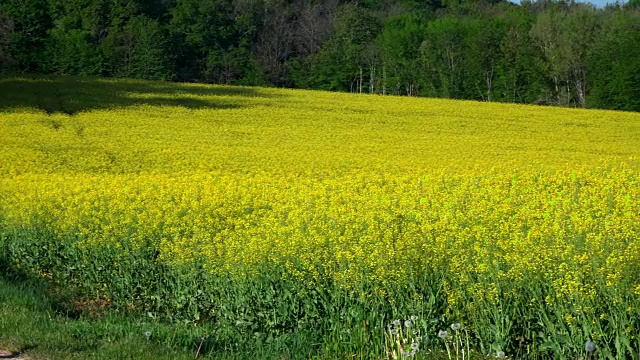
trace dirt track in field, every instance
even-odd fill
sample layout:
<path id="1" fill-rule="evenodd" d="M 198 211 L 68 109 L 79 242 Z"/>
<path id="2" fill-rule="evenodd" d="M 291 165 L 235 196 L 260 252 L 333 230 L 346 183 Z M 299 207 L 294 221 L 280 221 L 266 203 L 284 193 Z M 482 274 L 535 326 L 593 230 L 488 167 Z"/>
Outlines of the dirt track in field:
<path id="1" fill-rule="evenodd" d="M 18 352 L 13 352 L 2 350 L 0 350 L 0 359 L 4 359 L 21 360 L 31 360 L 30 358 L 25 356 Z"/>

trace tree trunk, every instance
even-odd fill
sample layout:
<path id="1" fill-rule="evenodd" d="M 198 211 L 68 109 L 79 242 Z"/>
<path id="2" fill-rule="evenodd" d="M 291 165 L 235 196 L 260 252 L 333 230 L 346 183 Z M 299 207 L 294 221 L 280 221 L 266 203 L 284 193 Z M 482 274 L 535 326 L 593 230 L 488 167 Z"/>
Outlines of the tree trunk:
<path id="1" fill-rule="evenodd" d="M 369 88 L 369 93 L 372 94 L 374 93 L 375 89 L 374 85 L 375 77 L 375 65 L 372 64 L 371 63 L 369 71 L 370 69 Z"/>
<path id="2" fill-rule="evenodd" d="M 386 95 L 387 78 L 386 75 L 386 64 L 383 64 L 383 70 L 382 87 L 382 91 L 383 95 Z"/>
<path id="3" fill-rule="evenodd" d="M 586 79 L 585 81 L 586 76 L 584 76 L 584 72 L 579 70 L 578 70 L 574 72 L 575 79 L 574 82 L 575 84 L 576 92 L 580 106 L 584 108 L 586 107 L 586 101 L 585 97 L 586 89 Z"/>
<path id="4" fill-rule="evenodd" d="M 486 82 L 487 90 L 486 100 L 490 102 L 491 101 L 492 83 L 494 70 L 493 67 L 489 70 L 491 71 L 486 72 L 485 77 Z"/>

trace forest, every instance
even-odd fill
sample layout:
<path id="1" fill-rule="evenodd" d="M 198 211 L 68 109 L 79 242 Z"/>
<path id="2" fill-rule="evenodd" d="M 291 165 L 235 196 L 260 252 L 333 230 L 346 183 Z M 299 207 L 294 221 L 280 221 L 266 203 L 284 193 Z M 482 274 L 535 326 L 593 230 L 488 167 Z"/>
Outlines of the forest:
<path id="1" fill-rule="evenodd" d="M 446 98 L 640 111 L 640 0 L 612 4 L 602 8 L 580 2 L 542 0 L 517 3 L 501 0 L 68 0 L 0 0 L 0 75 L 33 74 L 63 74 L 147 79 L 173 81 L 314 89 L 349 92 Z"/>

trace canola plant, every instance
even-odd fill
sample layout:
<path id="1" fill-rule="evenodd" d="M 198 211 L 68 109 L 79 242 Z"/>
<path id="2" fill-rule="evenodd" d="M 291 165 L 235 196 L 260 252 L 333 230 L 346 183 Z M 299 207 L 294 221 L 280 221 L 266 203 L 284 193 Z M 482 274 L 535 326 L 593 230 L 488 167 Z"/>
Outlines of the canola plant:
<path id="1" fill-rule="evenodd" d="M 552 314 L 536 322 L 561 328 L 581 339 L 600 341 L 612 357 L 636 354 L 640 293 L 640 114 L 433 99 L 404 98 L 274 89 L 253 89 L 249 95 L 219 86 L 187 85 L 175 94 L 127 92 L 127 87 L 143 82 L 121 81 L 124 95 L 132 99 L 131 105 L 85 110 L 75 114 L 47 113 L 36 107 L 16 106 L 0 109 L 0 224 L 6 244 L 21 232 L 33 234 L 46 228 L 47 242 L 63 241 L 78 249 L 153 247 L 158 261 L 176 268 L 198 262 L 208 274 L 240 279 L 260 275 L 266 269 L 277 269 L 288 279 L 310 288 L 327 281 L 346 292 L 371 284 L 371 292 L 393 303 L 394 292 L 417 279 L 438 275 L 443 316 L 465 320 L 481 340 L 495 345 L 493 349 L 516 351 L 515 319 L 508 320 L 510 325 L 494 331 L 501 322 L 490 308 L 505 301 Z M 9 258 L 13 267 L 47 275 L 38 255 Z M 157 98 L 198 99 L 198 106 L 162 105 Z M 628 351 L 613 345 L 613 338 L 629 330 Z M 560 345 L 571 350 L 581 346 L 564 342 Z M 559 343 L 545 338 L 540 343 Z"/>

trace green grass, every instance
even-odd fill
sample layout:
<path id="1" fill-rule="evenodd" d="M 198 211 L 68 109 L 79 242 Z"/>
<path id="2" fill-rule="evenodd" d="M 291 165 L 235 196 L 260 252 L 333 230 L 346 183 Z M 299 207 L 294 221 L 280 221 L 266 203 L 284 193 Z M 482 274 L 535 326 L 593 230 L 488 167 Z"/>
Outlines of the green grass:
<path id="1" fill-rule="evenodd" d="M 319 347 L 318 338 L 305 331 L 284 333 L 275 337 L 250 336 L 244 344 L 241 339 L 247 339 L 246 332 L 238 331 L 235 337 L 227 333 L 226 337 L 237 341 L 220 341 L 219 327 L 213 323 L 171 322 L 154 319 L 139 313 L 120 314 L 116 311 L 108 311 L 96 317 L 89 315 L 94 311 L 70 311 L 70 304 L 58 295 L 61 291 L 53 289 L 44 282 L 25 277 L 14 272 L 7 272 L 4 268 L 0 277 L 0 350 L 15 352 L 34 360 L 47 359 L 195 359 L 218 359 L 332 359 L 337 358 Z"/>
<path id="2" fill-rule="evenodd" d="M 77 319 L 73 319 L 60 312 L 55 302 L 44 293 L 44 287 L 30 282 L 19 282 L 0 277 L 0 349 L 22 353 L 33 359 L 193 359 L 197 349 L 196 345 L 177 344 L 189 336 L 194 344 L 198 338 L 196 329 L 181 328 L 113 314 L 99 319 L 93 319 L 82 316 Z M 171 338 L 173 333 L 179 331 L 181 339 Z M 151 338 L 147 340 L 145 332 L 152 332 Z"/>
<path id="3" fill-rule="evenodd" d="M 144 267 L 159 274 L 157 282 L 167 284 L 163 306 L 168 306 L 178 300 L 169 294 L 176 289 L 188 299 L 202 299 L 203 293 L 218 301 L 215 307 L 208 310 L 209 316 L 199 321 L 178 318 L 170 319 L 157 313 L 113 307 L 103 312 L 99 302 L 92 304 L 69 283 L 55 283 L 24 274 L 7 265 L 5 256 L 0 256 L 0 305 L 0 349 L 22 352 L 35 359 L 193 359 L 200 348 L 199 358 L 218 359 L 329 359 L 343 358 L 380 359 L 384 351 L 383 327 L 392 321 L 387 302 L 382 298 L 360 296 L 336 290 L 327 284 L 301 289 L 298 284 L 270 274 L 259 279 L 230 282 L 214 278 L 205 279 L 190 273 L 182 275 L 147 263 Z M 433 295 L 426 303 L 397 295 L 393 314 L 415 314 L 428 321 L 421 324 L 428 332 L 423 343 L 426 348 L 437 349 L 439 344 L 434 328 L 444 324 Z M 181 304 L 175 313 L 195 311 L 202 313 L 207 300 L 192 304 L 194 310 Z M 439 359 L 425 351 L 414 359 Z M 152 289 L 154 282 L 142 282 L 141 286 Z M 183 282 L 191 278 L 200 278 L 194 283 Z M 76 302 L 84 298 L 79 310 Z M 428 288 L 427 284 L 420 284 L 421 289 Z M 323 299 L 316 303 L 309 299 Z M 129 266 L 125 263 L 116 266 Z M 152 335 L 147 339 L 146 332 Z"/>

